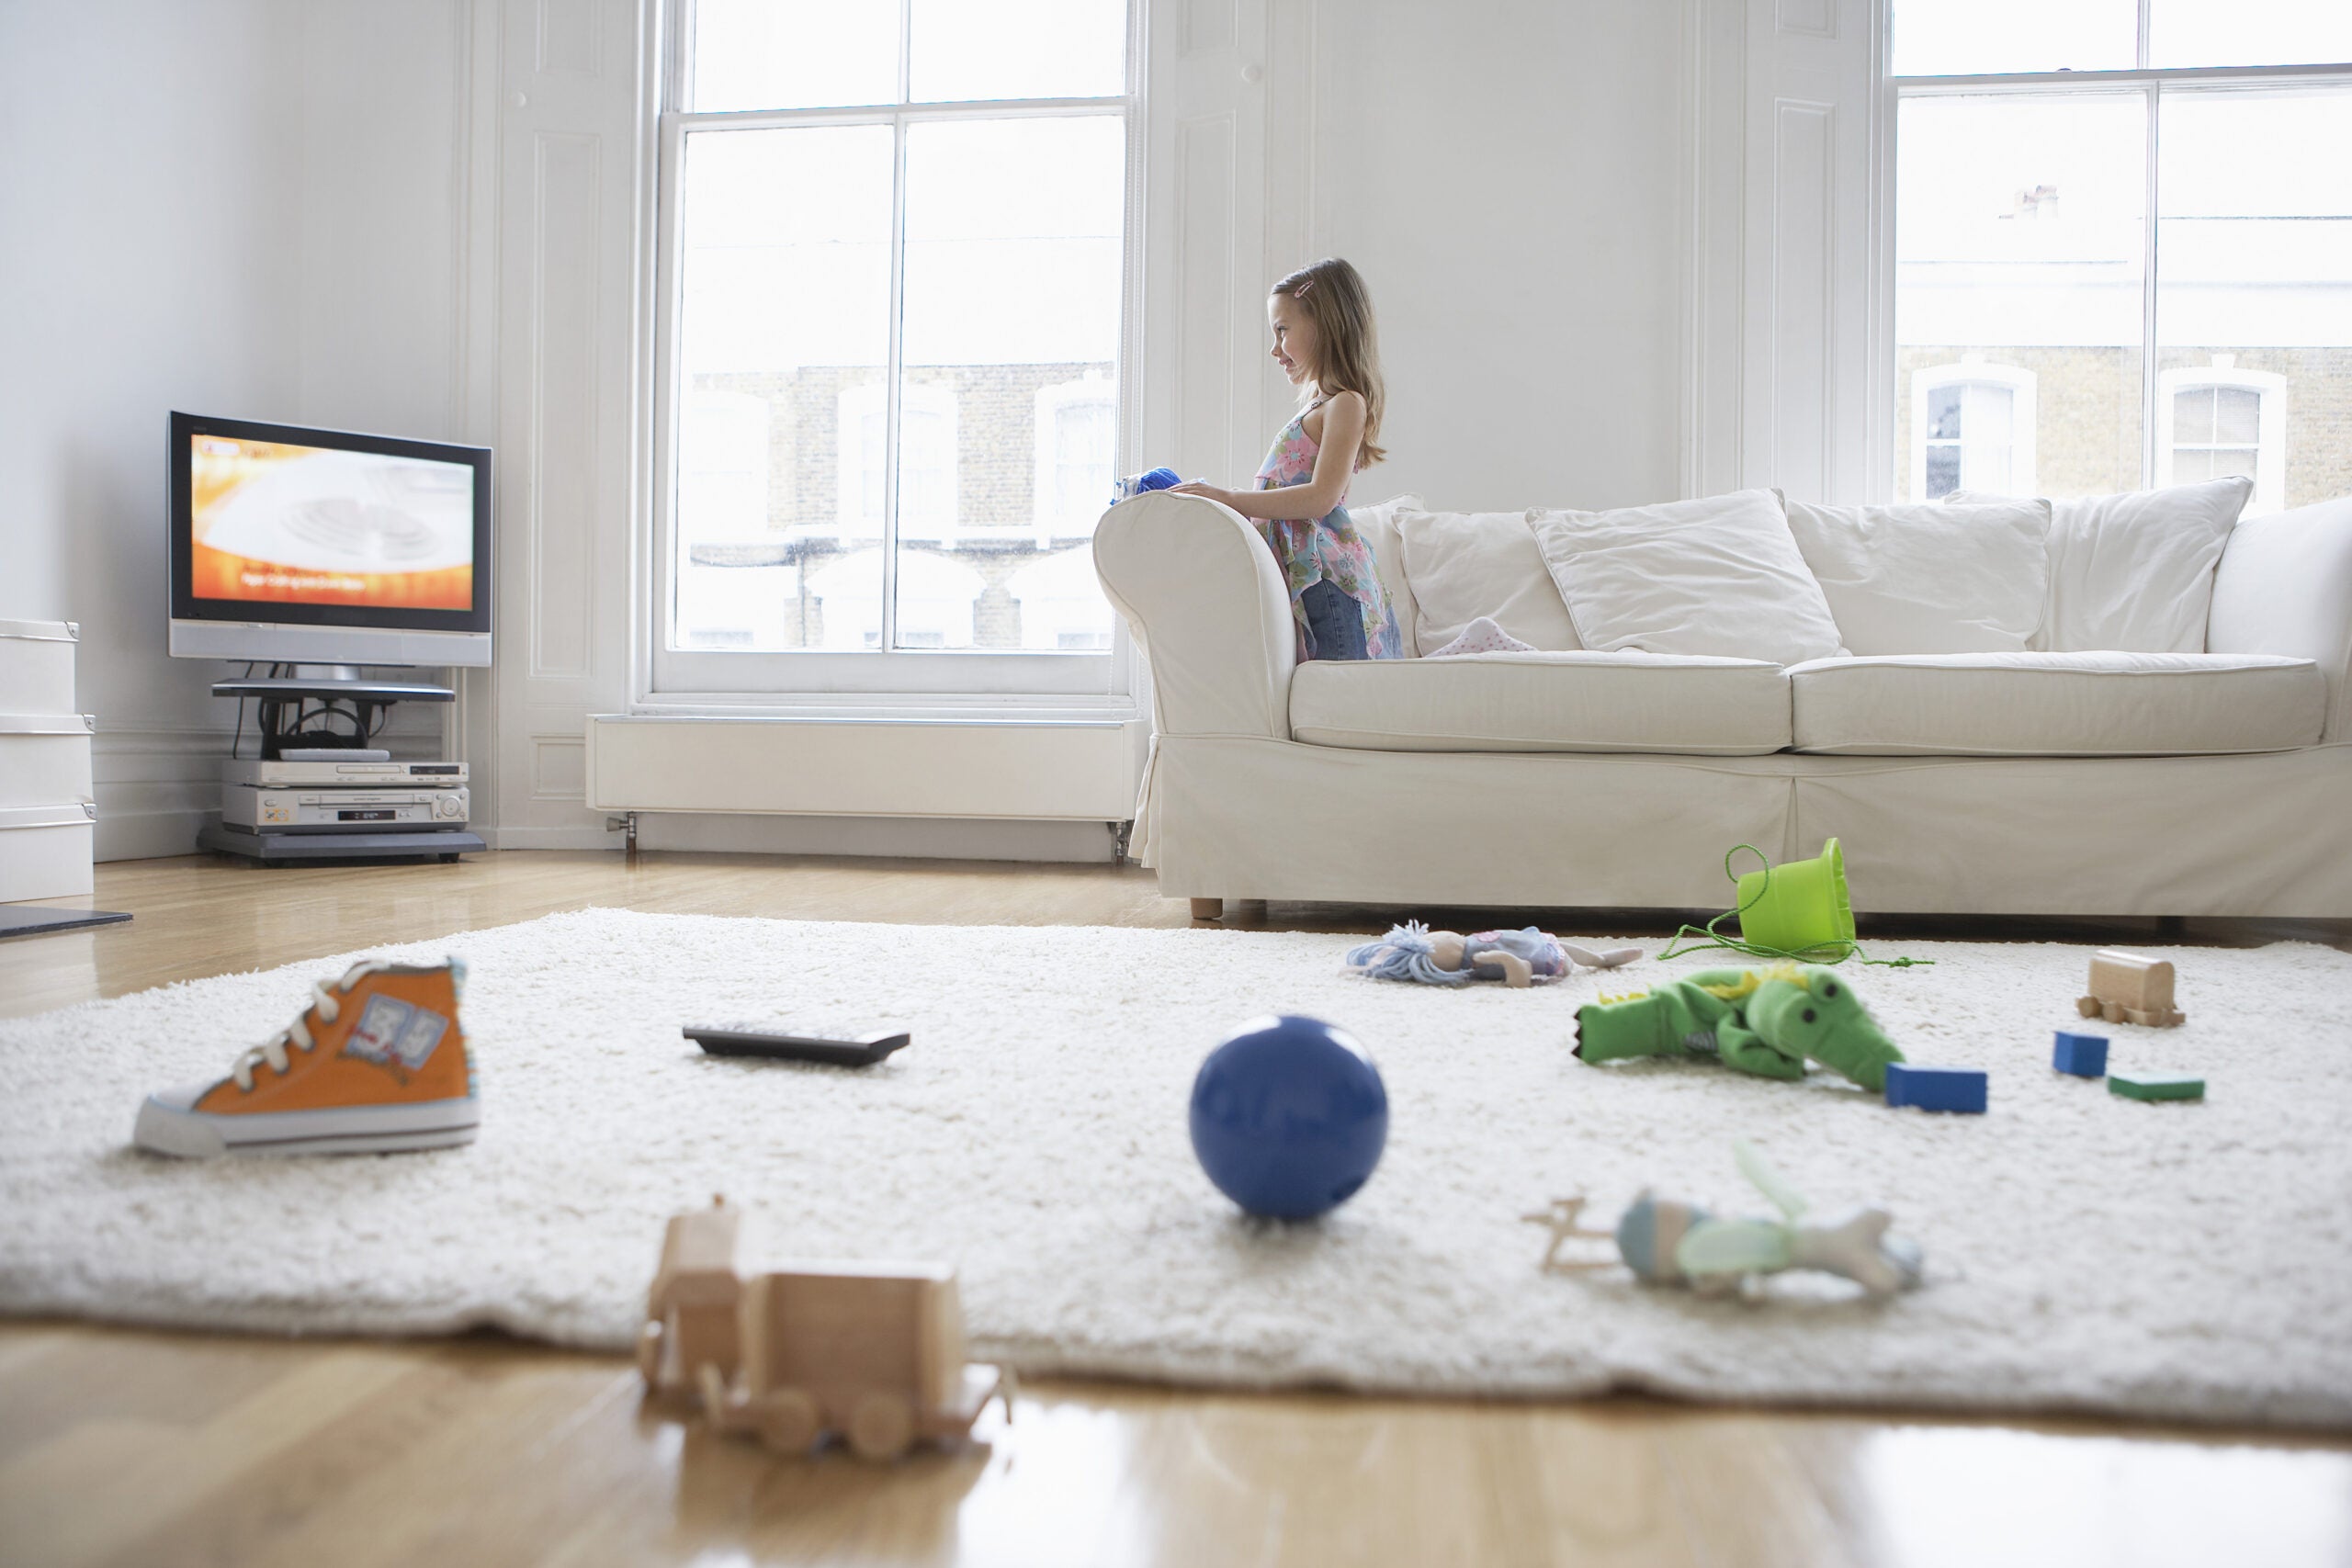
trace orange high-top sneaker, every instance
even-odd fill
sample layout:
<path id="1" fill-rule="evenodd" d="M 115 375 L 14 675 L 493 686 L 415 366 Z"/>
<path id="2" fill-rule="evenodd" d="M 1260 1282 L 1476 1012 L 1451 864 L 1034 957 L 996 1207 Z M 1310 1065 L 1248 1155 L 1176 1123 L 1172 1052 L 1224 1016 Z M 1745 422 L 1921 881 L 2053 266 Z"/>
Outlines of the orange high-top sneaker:
<path id="1" fill-rule="evenodd" d="M 355 964 L 337 983 L 313 985 L 314 1005 L 282 1032 L 240 1056 L 228 1077 L 152 1095 L 139 1111 L 134 1137 L 138 1145 L 159 1153 L 202 1158 L 230 1153 L 270 1155 L 373 1152 L 437 1147 L 470 1142 L 477 1134 L 479 1115 L 466 1043 L 457 1015 L 465 966 L 453 959 L 435 966 L 413 966 L 370 962 Z"/>

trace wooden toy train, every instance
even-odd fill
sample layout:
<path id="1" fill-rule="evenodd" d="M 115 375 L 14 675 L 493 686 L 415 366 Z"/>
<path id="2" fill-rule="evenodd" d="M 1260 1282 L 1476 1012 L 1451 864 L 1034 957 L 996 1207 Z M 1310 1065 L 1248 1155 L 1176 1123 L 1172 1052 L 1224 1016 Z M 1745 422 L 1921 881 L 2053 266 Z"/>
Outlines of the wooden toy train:
<path id="1" fill-rule="evenodd" d="M 669 1220 L 639 1343 L 639 1368 L 652 1393 L 696 1398 L 715 1430 L 753 1435 L 777 1451 L 804 1454 L 820 1437 L 837 1433 L 864 1460 L 894 1460 L 917 1440 L 946 1442 L 964 1438 L 991 1399 L 1001 1399 L 1010 1421 L 1014 1379 L 993 1365 L 967 1362 L 955 1273 L 944 1266 L 844 1263 L 808 1264 L 745 1277 L 738 1262 L 741 1211 L 718 1199 L 709 1209 L 680 1214 Z"/>

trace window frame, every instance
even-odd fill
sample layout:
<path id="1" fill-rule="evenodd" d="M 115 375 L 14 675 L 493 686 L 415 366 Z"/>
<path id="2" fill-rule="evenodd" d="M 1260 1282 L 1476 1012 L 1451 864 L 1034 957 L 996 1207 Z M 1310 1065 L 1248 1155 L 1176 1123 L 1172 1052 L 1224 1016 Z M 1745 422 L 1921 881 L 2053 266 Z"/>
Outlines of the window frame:
<path id="1" fill-rule="evenodd" d="M 2175 434 L 2176 400 L 2181 394 L 2213 389 L 2251 391 L 2257 399 L 2254 488 L 2240 516 L 2255 516 L 2284 509 L 2286 495 L 2285 417 L 2288 388 L 2287 378 L 2281 373 L 2211 365 L 2177 367 L 2158 372 L 2158 408 L 2162 431 L 2157 448 L 2156 485 L 2172 485 L 2178 444 Z"/>
<path id="2" fill-rule="evenodd" d="M 1059 417 L 1073 407 L 1105 403 L 1111 408 L 1114 432 L 1112 478 L 1114 481 L 1120 470 L 1117 460 L 1118 390 L 1116 385 L 1080 379 L 1041 386 L 1034 395 L 1033 501 L 1035 547 L 1049 551 L 1054 540 L 1079 537 L 1057 530 L 1061 518 L 1057 506 L 1060 460 Z M 1102 492 L 1106 499 L 1111 491 L 1108 481 Z M 1093 396 L 1098 389 L 1109 396 Z"/>
<path id="3" fill-rule="evenodd" d="M 1989 361 L 1962 360 L 1915 369 L 1910 375 L 1911 430 L 1909 446 L 1910 493 L 1914 501 L 1940 500 L 1927 495 L 1928 393 L 1946 387 L 1981 385 L 2000 388 L 2011 394 L 2010 470 L 2014 494 L 2037 495 L 2038 471 L 2036 446 L 2038 412 L 2036 374 L 2029 369 Z M 1966 427 L 1963 423 L 1962 469 L 1965 472 Z M 1956 488 L 1969 489 L 1964 481 Z"/>
<path id="4" fill-rule="evenodd" d="M 820 649 L 743 651 L 673 647 L 677 599 L 677 474 L 683 220 L 679 189 L 685 137 L 695 130 L 883 124 L 894 130 L 890 347 L 884 385 L 903 375 L 897 313 L 903 280 L 907 130 L 919 122 L 1028 118 L 1121 118 L 1126 144 L 1114 468 L 1131 468 L 1141 420 L 1147 118 L 1143 57 L 1147 0 L 1125 0 L 1125 92 L 1098 97 L 914 102 L 908 98 L 910 2 L 900 0 L 899 101 L 892 104 L 764 110 L 689 111 L 694 0 L 672 0 L 660 19 L 660 89 L 646 128 L 656 223 L 647 244 L 646 371 L 651 378 L 652 432 L 639 561 L 632 711 L 934 718 L 978 713 L 993 717 L 1132 718 L 1137 713 L 1138 658 L 1125 620 L 1106 605 L 1112 629 L 1108 651 L 885 649 L 858 652 Z M 895 604 L 897 532 L 884 529 L 886 642 Z M 886 457 L 886 481 L 893 502 L 898 477 Z"/>
<path id="5" fill-rule="evenodd" d="M 2149 64 L 2151 16 L 2148 5 L 2141 5 L 2136 23 L 2135 66 L 2130 69 L 1899 76 L 1893 73 L 1891 43 L 1895 0 L 1877 0 L 1882 38 L 1878 76 L 1874 184 L 1885 196 L 1875 242 L 1875 261 L 1883 307 L 1873 312 L 1871 329 L 1880 341 L 1872 355 L 1885 389 L 1875 412 L 1880 429 L 1891 434 L 1895 413 L 1896 296 L 1897 124 L 1903 100 L 1932 96 L 2076 96 L 2107 92 L 2143 99 L 2145 129 L 2141 339 L 2142 489 L 2163 484 L 2171 468 L 2169 427 L 2160 435 L 2157 418 L 2167 408 L 2157 315 L 2160 292 L 2160 144 L 2163 96 L 2166 89 L 2274 88 L 2301 85 L 2352 89 L 2352 62 L 2266 66 L 2154 67 Z M 1892 474 L 1876 474 L 1869 481 L 1880 493 L 1891 485 Z M 2284 493 L 2282 427 L 2278 494 Z M 1921 469 L 1916 444 L 1911 464 L 1915 477 Z M 1914 500 L 1921 487 L 1914 478 Z"/>

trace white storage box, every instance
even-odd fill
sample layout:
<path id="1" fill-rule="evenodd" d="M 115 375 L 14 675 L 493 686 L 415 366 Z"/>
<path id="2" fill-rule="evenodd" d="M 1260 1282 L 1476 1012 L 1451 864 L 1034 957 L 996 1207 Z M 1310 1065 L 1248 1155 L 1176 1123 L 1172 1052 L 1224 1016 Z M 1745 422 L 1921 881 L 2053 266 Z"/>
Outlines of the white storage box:
<path id="1" fill-rule="evenodd" d="M 91 744 L 96 717 L 86 715 L 0 715 L 0 809 L 94 799 Z"/>
<path id="2" fill-rule="evenodd" d="M 79 636 L 78 623 L 0 620 L 0 714 L 41 715 L 69 715 L 74 713 L 74 660 Z"/>
<path id="3" fill-rule="evenodd" d="M 92 893 L 96 806 L 87 801 L 62 806 L 40 806 L 0 809 L 0 903 Z"/>

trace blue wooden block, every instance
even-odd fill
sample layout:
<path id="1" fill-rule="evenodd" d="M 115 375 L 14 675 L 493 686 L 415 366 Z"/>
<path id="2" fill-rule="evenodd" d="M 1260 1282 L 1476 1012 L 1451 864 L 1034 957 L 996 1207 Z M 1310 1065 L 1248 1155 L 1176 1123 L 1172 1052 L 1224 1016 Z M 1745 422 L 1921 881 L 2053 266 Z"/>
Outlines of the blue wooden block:
<path id="1" fill-rule="evenodd" d="M 1987 1103 L 1987 1076 L 1981 1070 L 1948 1067 L 1924 1066 L 1901 1063 L 1889 1065 L 1885 1070 L 1884 1097 L 1889 1106 L 1912 1106 L 1927 1111 L 1973 1113 L 1984 1113 Z"/>
<path id="2" fill-rule="evenodd" d="M 2058 1071 L 2088 1078 L 2098 1078 L 2106 1074 L 2109 1045 L 2109 1037 L 2060 1031 L 2056 1032 L 2052 1066 Z"/>

